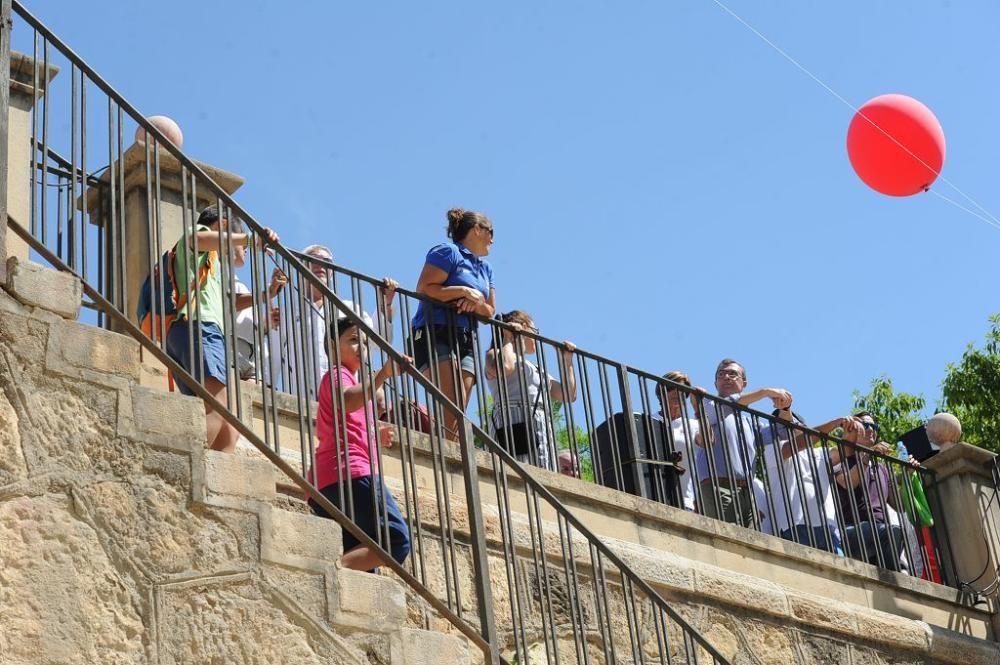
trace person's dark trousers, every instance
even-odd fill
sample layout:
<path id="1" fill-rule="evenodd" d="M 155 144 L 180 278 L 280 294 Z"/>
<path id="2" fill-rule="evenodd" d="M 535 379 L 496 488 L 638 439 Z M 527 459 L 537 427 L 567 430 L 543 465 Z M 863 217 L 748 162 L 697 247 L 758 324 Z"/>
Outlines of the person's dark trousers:
<path id="1" fill-rule="evenodd" d="M 781 538 L 834 553 L 842 556 L 844 553 L 841 541 L 834 529 L 830 528 L 830 535 L 828 539 L 826 528 L 822 526 L 809 527 L 805 524 L 798 524 L 792 529 L 787 529 L 781 532 Z"/>
<path id="2" fill-rule="evenodd" d="M 844 539 L 849 556 L 894 571 L 901 571 L 899 558 L 903 551 L 903 532 L 899 526 L 883 524 L 879 522 L 873 523 L 866 521 L 855 525 L 849 525 L 845 528 Z"/>
<path id="3" fill-rule="evenodd" d="M 400 509 L 393 496 L 384 486 L 380 477 L 366 476 L 352 479 L 350 483 L 354 513 L 347 515 L 400 564 L 405 561 L 411 550 L 410 532 Z M 348 512 L 341 504 L 340 490 L 337 484 L 332 484 L 321 489 L 321 493 L 335 506 L 343 511 Z M 343 543 L 343 552 L 348 552 L 361 544 L 359 540 L 346 529 L 342 529 Z M 321 517 L 333 519 L 329 514 L 310 498 L 308 502 L 314 513 Z M 388 530 L 389 542 L 385 542 L 383 528 Z"/>
<path id="4" fill-rule="evenodd" d="M 746 482 L 727 478 L 720 478 L 714 482 L 710 480 L 705 480 L 700 483 L 702 494 L 705 515 L 716 519 L 750 528 L 754 527 L 754 511 L 752 493 Z"/>

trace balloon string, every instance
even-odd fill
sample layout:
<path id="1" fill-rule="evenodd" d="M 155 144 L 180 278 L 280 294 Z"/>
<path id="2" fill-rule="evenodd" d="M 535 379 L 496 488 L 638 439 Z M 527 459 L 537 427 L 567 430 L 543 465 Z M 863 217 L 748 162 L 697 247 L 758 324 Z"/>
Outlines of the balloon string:
<path id="1" fill-rule="evenodd" d="M 932 189 L 928 189 L 927 191 L 940 199 L 973 216 L 999 229 L 1000 229 L 1000 223 L 994 220 L 982 215 L 971 209 L 962 205 L 956 201 Z"/>
<path id="2" fill-rule="evenodd" d="M 711 0 L 718 6 L 749 30 L 802 72 L 823 88 L 834 97 L 863 118 L 903 150 L 982 212 L 989 219 L 985 219 L 982 215 L 971 213 L 977 217 L 1000 229 L 1000 220 L 988 210 L 935 169 L 914 153 L 892 135 L 800 63 L 719 0 Z M 968 209 L 958 206 L 964 210 Z"/>

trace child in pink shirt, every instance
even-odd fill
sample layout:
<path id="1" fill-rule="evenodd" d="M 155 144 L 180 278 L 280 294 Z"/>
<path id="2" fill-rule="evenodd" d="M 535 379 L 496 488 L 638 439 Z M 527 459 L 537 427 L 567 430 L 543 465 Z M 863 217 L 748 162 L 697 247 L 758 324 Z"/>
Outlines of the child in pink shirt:
<path id="1" fill-rule="evenodd" d="M 393 363 L 388 363 L 363 386 L 357 377 L 363 363 L 367 341 L 357 327 L 343 317 L 330 330 L 331 339 L 337 331 L 340 337 L 330 340 L 338 345 L 330 369 L 322 378 L 318 395 L 317 434 L 319 445 L 316 451 L 315 483 L 320 492 L 402 564 L 411 548 L 409 529 L 391 493 L 386 490 L 379 474 L 378 459 L 371 436 L 376 432 L 373 403 L 367 398 L 393 376 L 395 369 Z M 358 570 L 373 570 L 380 562 L 378 555 L 347 531 L 343 530 L 343 566 Z M 332 518 L 311 498 L 308 502 L 316 515 Z M 391 445 L 391 427 L 378 432 L 385 446 Z M 386 529 L 389 535 L 389 543 L 384 542 Z"/>

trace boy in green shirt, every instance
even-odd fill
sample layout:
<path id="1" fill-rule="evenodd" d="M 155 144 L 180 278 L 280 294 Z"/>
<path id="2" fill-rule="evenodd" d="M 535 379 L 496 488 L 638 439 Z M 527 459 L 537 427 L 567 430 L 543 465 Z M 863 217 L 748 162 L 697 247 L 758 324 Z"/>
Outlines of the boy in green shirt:
<path id="1" fill-rule="evenodd" d="M 176 246 L 172 277 L 177 299 L 177 315 L 167 335 L 167 353 L 223 404 L 227 403 L 228 368 L 225 347 L 225 303 L 218 252 L 226 238 L 231 244 L 234 268 L 244 265 L 246 248 L 253 240 L 253 235 L 244 232 L 242 221 L 220 218 L 217 207 L 213 205 L 204 209 L 199 216 L 196 232 L 189 237 L 187 247 L 182 239 Z M 212 449 L 228 452 L 234 452 L 238 438 L 238 432 L 206 404 L 207 441 Z M 266 296 L 268 300 L 274 298 L 287 281 L 284 275 L 275 270 Z M 235 310 L 239 311 L 253 306 L 254 296 L 249 293 L 235 295 Z M 264 229 L 264 234 L 257 239 L 262 243 L 278 243 L 279 237 L 270 229 Z M 179 390 L 188 395 L 195 394 L 183 381 L 176 380 Z"/>

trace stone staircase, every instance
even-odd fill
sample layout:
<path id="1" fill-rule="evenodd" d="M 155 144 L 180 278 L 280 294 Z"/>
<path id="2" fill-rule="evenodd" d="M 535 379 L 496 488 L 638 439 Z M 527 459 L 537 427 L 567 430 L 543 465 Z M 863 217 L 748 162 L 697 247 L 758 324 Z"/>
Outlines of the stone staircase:
<path id="1" fill-rule="evenodd" d="M 341 535 L 335 522 L 281 508 L 288 502 L 276 496 L 274 468 L 266 459 L 206 451 L 204 413 L 200 400 L 139 386 L 140 355 L 137 341 L 79 322 L 81 284 L 69 275 L 10 259 L 6 291 L 0 291 L 0 622 L 0 664 L 48 663 L 220 663 L 462 664 L 471 661 L 467 642 L 458 636 L 406 627 L 408 594 L 396 579 L 340 569 Z"/>

